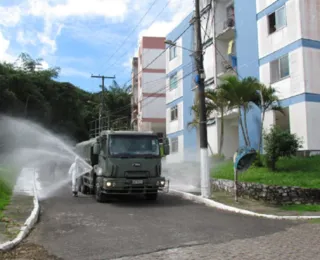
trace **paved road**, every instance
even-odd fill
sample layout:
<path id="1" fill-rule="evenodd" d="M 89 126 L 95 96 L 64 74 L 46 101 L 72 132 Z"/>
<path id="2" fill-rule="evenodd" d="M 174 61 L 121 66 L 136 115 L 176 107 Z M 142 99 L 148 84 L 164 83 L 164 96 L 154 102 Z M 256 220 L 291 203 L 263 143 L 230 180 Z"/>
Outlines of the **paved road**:
<path id="1" fill-rule="evenodd" d="M 199 259 L 199 253 L 203 260 L 206 254 L 211 260 L 213 253 L 233 251 L 232 245 L 238 241 L 248 248 L 262 239 L 267 240 L 267 244 L 278 244 L 272 236 L 280 235 L 298 227 L 298 223 L 262 219 L 242 216 L 228 213 L 187 201 L 171 195 L 162 195 L 157 202 L 148 202 L 143 199 L 136 201 L 117 201 L 110 204 L 98 204 L 90 197 L 81 196 L 77 198 L 70 197 L 69 186 L 58 192 L 59 195 L 42 202 L 42 214 L 40 222 L 29 238 L 27 242 L 43 247 L 51 254 L 66 260 L 83 260 L 114 259 L 128 257 L 123 259 Z M 281 259 L 279 258 L 243 258 L 232 258 L 235 259 Z M 242 255 L 248 251 L 243 251 L 238 253 Z M 230 259 L 228 258 L 214 258 L 218 259 Z"/>

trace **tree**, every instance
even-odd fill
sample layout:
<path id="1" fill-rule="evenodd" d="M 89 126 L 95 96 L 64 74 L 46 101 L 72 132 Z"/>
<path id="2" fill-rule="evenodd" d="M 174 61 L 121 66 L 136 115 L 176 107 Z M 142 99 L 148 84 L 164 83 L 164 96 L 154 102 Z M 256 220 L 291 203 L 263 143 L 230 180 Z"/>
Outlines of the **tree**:
<path id="1" fill-rule="evenodd" d="M 283 109 L 280 105 L 279 99 L 277 95 L 276 94 L 276 89 L 272 87 L 271 86 L 267 87 L 263 84 L 260 84 L 260 90 L 262 95 L 262 99 L 259 105 L 262 114 L 261 123 L 260 136 L 258 149 L 259 153 L 262 146 L 263 134 L 263 127 L 265 116 L 266 111 L 269 110 L 278 111 L 282 113 L 283 114 L 284 113 Z M 263 99 L 263 104 L 262 102 Z"/>
<path id="2" fill-rule="evenodd" d="M 34 59 L 27 54 L 22 53 L 14 64 L 0 62 L 0 113 L 18 117 L 28 117 L 29 120 L 36 121 L 54 132 L 71 137 L 76 141 L 81 141 L 89 138 L 89 122 L 97 118 L 99 113 L 99 104 L 101 101 L 101 97 L 100 93 L 89 93 L 67 82 L 59 82 L 54 80 L 59 76 L 60 69 L 57 67 L 45 69 L 42 66 L 42 59 Z M 124 117 L 128 118 L 130 115 L 130 107 L 131 99 L 126 86 L 121 87 L 115 82 L 106 92 L 106 108 L 111 110 L 110 114 L 114 117 Z"/>
<path id="3" fill-rule="evenodd" d="M 221 156 L 222 154 L 223 145 L 224 141 L 224 117 L 225 113 L 229 111 L 232 107 L 232 106 L 231 102 L 227 99 L 227 94 L 223 87 L 223 85 L 219 85 L 216 90 L 212 89 L 207 89 L 205 93 L 206 99 L 206 105 L 207 109 L 211 112 L 214 111 L 218 114 L 220 115 L 221 119 L 220 136 L 220 140 L 218 150 L 218 155 Z"/>
<path id="4" fill-rule="evenodd" d="M 239 113 L 239 122 L 246 146 L 250 146 L 251 145 L 249 136 L 248 132 L 247 121 L 247 114 L 253 104 L 259 105 L 259 96 L 257 91 L 260 85 L 257 79 L 250 77 L 245 78 L 240 81 L 236 76 L 232 75 L 228 75 L 223 77 L 222 78 L 222 82 L 221 87 L 225 93 L 225 97 L 230 103 L 233 107 L 238 109 Z"/>
<path id="5" fill-rule="evenodd" d="M 297 150 L 302 147 L 301 141 L 295 134 L 291 134 L 288 130 L 283 130 L 277 126 L 273 126 L 268 133 L 264 133 L 265 145 L 266 157 L 266 161 L 267 167 L 274 171 L 276 170 L 276 163 L 280 157 L 285 157 L 283 156 L 289 157 L 296 154 Z"/>

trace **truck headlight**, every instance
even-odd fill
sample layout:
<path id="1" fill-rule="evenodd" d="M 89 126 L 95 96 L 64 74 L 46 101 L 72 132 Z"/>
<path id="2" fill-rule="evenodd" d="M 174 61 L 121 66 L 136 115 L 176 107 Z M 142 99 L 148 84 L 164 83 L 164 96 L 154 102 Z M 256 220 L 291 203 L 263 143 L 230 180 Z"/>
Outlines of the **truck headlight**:
<path id="1" fill-rule="evenodd" d="M 165 181 L 160 181 L 160 185 L 163 186 L 165 185 Z"/>
<path id="2" fill-rule="evenodd" d="M 107 181 L 106 184 L 107 187 L 111 187 L 112 185 L 113 184 L 109 181 Z"/>

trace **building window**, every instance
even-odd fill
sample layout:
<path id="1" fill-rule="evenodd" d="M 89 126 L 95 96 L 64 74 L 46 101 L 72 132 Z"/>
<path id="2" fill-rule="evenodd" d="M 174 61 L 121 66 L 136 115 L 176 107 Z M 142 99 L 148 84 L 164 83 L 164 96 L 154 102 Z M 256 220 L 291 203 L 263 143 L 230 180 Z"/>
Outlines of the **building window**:
<path id="1" fill-rule="evenodd" d="M 171 138 L 171 153 L 175 153 L 178 152 L 178 142 L 179 144 L 178 139 L 178 137 L 174 137 L 176 138 Z"/>
<path id="2" fill-rule="evenodd" d="M 269 34 L 271 34 L 282 28 L 286 26 L 286 15 L 285 6 L 284 6 L 280 8 L 273 13 L 268 16 L 268 22 L 269 30 Z"/>
<path id="3" fill-rule="evenodd" d="M 289 61 L 288 54 L 284 56 L 283 56 L 280 58 L 271 62 L 270 65 L 270 71 L 271 83 L 274 83 L 284 78 L 288 77 L 290 72 L 289 67 Z"/>
<path id="4" fill-rule="evenodd" d="M 173 121 L 178 119 L 178 106 L 177 105 L 171 108 L 171 117 L 170 115 L 171 121 Z"/>
<path id="5" fill-rule="evenodd" d="M 170 76 L 169 81 L 169 86 L 170 90 L 176 89 L 177 87 L 177 73 L 173 74 L 175 75 Z"/>
<path id="6" fill-rule="evenodd" d="M 177 55 L 176 50 L 176 46 L 171 46 L 169 50 L 170 52 L 170 58 L 169 56 L 170 60 L 174 59 Z"/>

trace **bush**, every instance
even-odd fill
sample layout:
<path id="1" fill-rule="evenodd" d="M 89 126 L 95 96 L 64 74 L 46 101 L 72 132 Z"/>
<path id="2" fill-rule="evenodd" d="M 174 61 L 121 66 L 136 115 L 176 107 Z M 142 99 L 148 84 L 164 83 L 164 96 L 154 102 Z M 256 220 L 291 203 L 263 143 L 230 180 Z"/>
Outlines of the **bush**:
<path id="1" fill-rule="evenodd" d="M 255 160 L 253 163 L 253 166 L 258 167 L 262 167 L 264 166 L 263 161 L 263 155 L 259 153 L 258 152 Z"/>
<path id="2" fill-rule="evenodd" d="M 266 151 L 265 158 L 266 166 L 273 171 L 277 170 L 276 169 L 276 163 L 280 157 L 289 157 L 296 154 L 296 153 L 301 146 L 301 141 L 295 134 L 291 134 L 288 130 L 283 130 L 277 126 L 273 126 L 268 133 L 264 133 L 265 147 L 265 153 Z"/>

